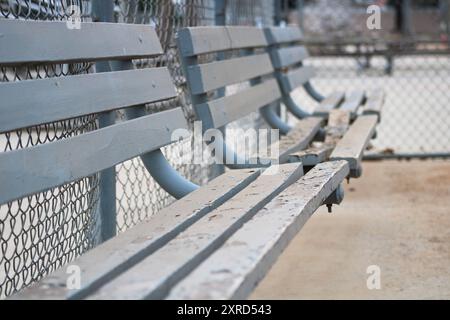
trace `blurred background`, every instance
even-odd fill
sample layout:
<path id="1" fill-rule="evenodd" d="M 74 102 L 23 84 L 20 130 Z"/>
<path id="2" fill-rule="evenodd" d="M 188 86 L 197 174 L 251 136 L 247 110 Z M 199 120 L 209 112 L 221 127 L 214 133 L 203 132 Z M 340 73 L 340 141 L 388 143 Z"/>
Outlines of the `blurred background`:
<path id="1" fill-rule="evenodd" d="M 312 56 L 306 63 L 317 68 L 317 75 L 312 83 L 325 95 L 335 90 L 370 89 L 383 88 L 387 94 L 382 121 L 367 156 L 373 158 L 446 158 L 450 156 L 450 21 L 449 0 L 400 0 L 394 1 L 332 0 L 115 0 L 114 22 L 148 24 L 156 28 L 165 52 L 163 58 L 134 61 L 137 68 L 168 65 L 179 92 L 179 98 L 152 107 L 160 110 L 182 105 L 187 118 L 193 123 L 194 116 L 186 90 L 184 76 L 181 71 L 174 39 L 178 29 L 187 26 L 234 25 L 262 26 L 299 24 L 305 35 L 304 41 Z M 8 296 L 100 243 L 99 234 L 101 223 L 98 218 L 98 174 L 84 179 L 4 205 L 0 206 L 0 298 Z M 157 212 L 174 200 L 158 186 L 146 171 L 138 158 L 116 166 L 117 178 L 117 231 L 122 232 Z M 73 19 L 75 7 L 82 21 L 98 21 L 95 10 L 104 0 L 0 0 L 0 19 L 64 20 Z M 97 116 L 93 115 L 0 134 L 0 151 L 8 151 L 67 138 L 97 128 Z M 55 65 L 25 65 L 12 68 L 0 66 L 0 81 L 5 82 L 51 77 L 58 77 L 93 72 L 93 63 Z M 181 173 L 198 183 L 204 183 L 221 173 L 220 167 L 206 165 L 177 165 L 174 160 L 184 148 L 173 146 L 163 151 Z M 380 14 L 380 29 L 370 30 L 367 26 L 368 8 L 376 4 Z M 260 127 L 265 125 L 257 113 L 229 126 L 232 127 Z M 297 94 L 307 109 L 314 102 L 301 90 Z M 187 140 L 188 148 L 194 144 Z M 118 111 L 117 122 L 122 117 Z M 44 33 L 35 37 L 47 37 Z"/>

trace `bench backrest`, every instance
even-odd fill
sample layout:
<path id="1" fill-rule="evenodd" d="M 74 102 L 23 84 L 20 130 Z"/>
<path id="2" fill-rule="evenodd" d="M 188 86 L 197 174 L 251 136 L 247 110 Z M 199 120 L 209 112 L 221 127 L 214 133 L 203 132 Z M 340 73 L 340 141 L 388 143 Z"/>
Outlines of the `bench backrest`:
<path id="1" fill-rule="evenodd" d="M 267 41 L 263 29 L 252 27 L 194 27 L 180 30 L 178 34 L 178 45 L 194 108 L 198 117 L 203 123 L 203 129 L 222 127 L 276 101 L 282 96 L 275 79 L 265 79 L 267 75 L 273 75 L 274 70 L 271 63 L 269 54 L 265 51 L 267 47 Z M 250 81 L 251 86 L 232 95 L 224 96 L 211 93 L 216 93 L 227 86 Z M 201 63 L 201 57 L 206 54 L 213 55 L 213 62 Z M 226 59 L 226 52 L 241 52 L 236 56 Z M 264 49 L 262 53 L 254 52 L 259 48 Z"/>
<path id="2" fill-rule="evenodd" d="M 91 114 L 99 114 L 119 109 L 139 106 L 176 97 L 176 91 L 167 68 L 132 69 L 131 60 L 135 58 L 153 57 L 163 54 L 156 32 L 149 26 L 101 23 L 82 23 L 81 29 L 68 29 L 65 22 L 22 21 L 2 19 L 0 23 L 0 67 L 39 63 L 95 62 L 105 60 L 117 60 L 129 62 L 130 70 L 108 72 L 13 82 L 0 82 L 0 132 L 6 132 Z M 187 127 L 181 108 L 146 115 L 58 141 L 7 152 L 0 152 L 0 204 L 55 187 L 90 175 L 147 152 L 156 150 L 172 142 L 172 131 Z M 45 35 L 39 38 L 36 34 Z"/>
<path id="3" fill-rule="evenodd" d="M 299 87 L 304 85 L 315 75 L 314 68 L 309 66 L 303 66 L 303 60 L 309 56 L 307 49 L 299 43 L 304 39 L 301 30 L 295 26 L 291 27 L 270 27 L 265 29 L 266 36 L 270 50 L 271 57 L 282 92 L 287 95 Z"/>

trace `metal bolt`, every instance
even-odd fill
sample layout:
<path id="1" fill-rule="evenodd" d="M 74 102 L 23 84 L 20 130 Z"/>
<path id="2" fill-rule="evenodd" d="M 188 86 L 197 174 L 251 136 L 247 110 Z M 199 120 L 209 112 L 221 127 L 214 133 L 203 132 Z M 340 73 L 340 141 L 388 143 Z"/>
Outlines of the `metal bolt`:
<path id="1" fill-rule="evenodd" d="M 328 213 L 332 213 L 332 204 L 328 204 L 326 205 L 328 209 Z"/>

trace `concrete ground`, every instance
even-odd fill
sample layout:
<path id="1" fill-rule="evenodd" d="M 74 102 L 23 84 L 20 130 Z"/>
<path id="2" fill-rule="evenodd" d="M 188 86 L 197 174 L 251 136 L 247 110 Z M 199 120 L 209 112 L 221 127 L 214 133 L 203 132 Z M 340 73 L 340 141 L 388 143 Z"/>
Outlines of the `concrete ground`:
<path id="1" fill-rule="evenodd" d="M 360 180 L 352 180 L 350 185 L 346 185 L 346 197 L 342 206 L 334 207 L 333 214 L 328 214 L 324 208 L 314 215 L 285 251 L 251 297 L 255 299 L 450 299 L 450 161 L 386 161 L 364 163 L 364 174 Z M 369 290 L 366 283 L 369 276 L 366 268 L 374 264 L 380 268 L 381 290 Z"/>

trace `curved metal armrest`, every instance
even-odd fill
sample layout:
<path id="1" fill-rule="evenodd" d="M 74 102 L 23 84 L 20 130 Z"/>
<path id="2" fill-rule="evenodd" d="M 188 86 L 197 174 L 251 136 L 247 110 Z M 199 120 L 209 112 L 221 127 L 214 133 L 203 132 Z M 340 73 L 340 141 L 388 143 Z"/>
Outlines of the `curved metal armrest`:
<path id="1" fill-rule="evenodd" d="M 268 124 L 274 129 L 278 129 L 282 135 L 286 135 L 292 128 L 292 127 L 282 120 L 279 116 L 274 109 L 275 105 L 271 104 L 260 109 L 260 113 L 261 115 Z"/>
<path id="2" fill-rule="evenodd" d="M 308 112 L 303 109 L 298 103 L 296 103 L 290 94 L 288 94 L 283 96 L 283 101 L 287 108 L 293 115 L 299 119 L 303 119 L 308 117 L 313 116 L 313 113 Z"/>
<path id="3" fill-rule="evenodd" d="M 149 173 L 162 188 L 176 199 L 180 199 L 199 188 L 199 186 L 193 183 L 179 174 L 168 162 L 162 153 L 160 149 L 139 156 L 143 162 L 143 163 Z M 136 107 L 125 110 L 126 118 L 131 119 L 144 115 L 144 111 L 143 107 Z"/>
<path id="4" fill-rule="evenodd" d="M 318 102 L 321 102 L 326 98 L 316 90 L 308 80 L 303 86 L 305 90 L 314 100 Z"/>
<path id="5" fill-rule="evenodd" d="M 147 170 L 160 186 L 171 195 L 177 199 L 183 198 L 183 197 L 199 188 L 199 186 L 193 183 L 179 174 L 168 162 L 160 150 L 156 150 L 140 156 Z"/>

